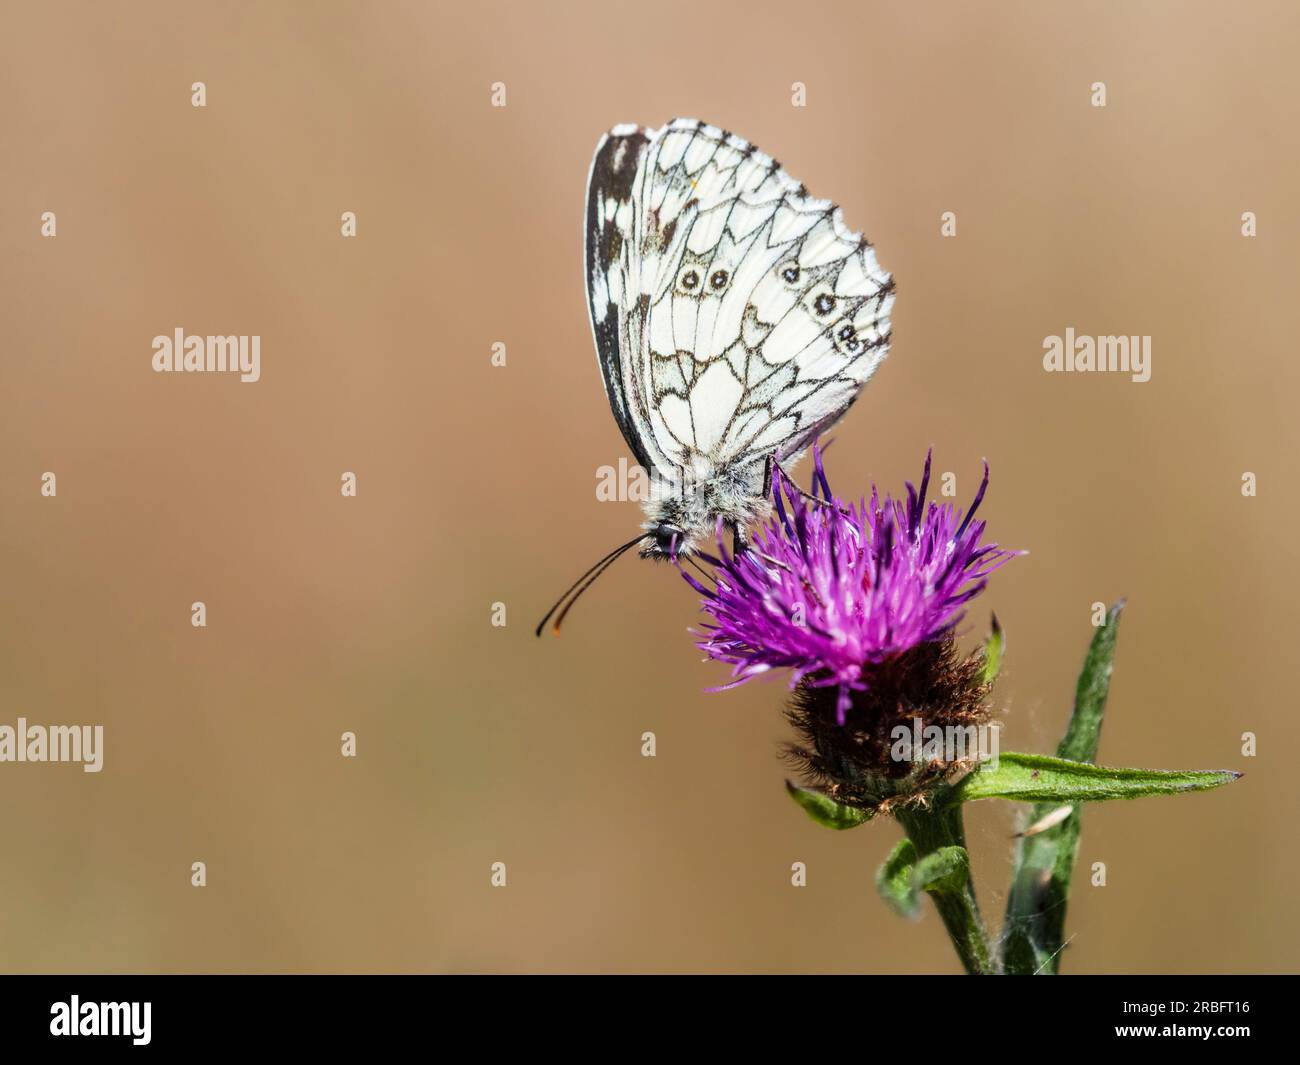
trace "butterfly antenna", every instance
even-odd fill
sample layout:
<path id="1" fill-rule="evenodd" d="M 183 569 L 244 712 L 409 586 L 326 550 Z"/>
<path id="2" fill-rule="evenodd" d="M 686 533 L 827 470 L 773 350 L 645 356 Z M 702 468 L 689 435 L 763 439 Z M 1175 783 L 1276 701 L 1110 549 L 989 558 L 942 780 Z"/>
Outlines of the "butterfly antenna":
<path id="1" fill-rule="evenodd" d="M 716 584 L 716 578 L 695 561 L 696 560 L 688 555 L 683 557 L 686 562 L 690 565 L 706 579 L 712 581 Z"/>
<path id="2" fill-rule="evenodd" d="M 624 553 L 632 547 L 646 539 L 644 533 L 609 552 L 582 574 L 557 600 L 539 623 L 534 634 L 540 637 L 549 620 L 564 603 L 569 600 L 567 604 L 556 619 L 554 628 L 557 635 L 564 618 L 577 600 L 605 570 Z"/>
<path id="3" fill-rule="evenodd" d="M 566 616 L 584 592 L 589 589 L 604 572 L 627 551 L 646 538 L 641 536 L 620 547 L 609 557 L 598 568 L 577 590 L 557 616 L 554 623 L 554 631 L 558 636 L 562 624 Z"/>

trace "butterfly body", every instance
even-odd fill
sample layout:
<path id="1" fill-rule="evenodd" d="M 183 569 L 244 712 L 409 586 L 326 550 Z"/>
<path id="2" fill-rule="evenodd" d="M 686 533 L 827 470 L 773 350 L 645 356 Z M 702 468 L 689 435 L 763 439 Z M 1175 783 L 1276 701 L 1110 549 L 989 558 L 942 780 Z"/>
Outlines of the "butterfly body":
<path id="1" fill-rule="evenodd" d="M 677 482 L 652 481 L 651 494 L 643 504 L 647 519 L 642 525 L 648 536 L 640 551 L 642 558 L 668 557 L 693 553 L 701 544 L 714 540 L 719 523 L 743 541 L 745 527 L 766 517 L 768 509 L 764 463 L 758 463 L 742 469 L 725 468 L 716 472 Z"/>

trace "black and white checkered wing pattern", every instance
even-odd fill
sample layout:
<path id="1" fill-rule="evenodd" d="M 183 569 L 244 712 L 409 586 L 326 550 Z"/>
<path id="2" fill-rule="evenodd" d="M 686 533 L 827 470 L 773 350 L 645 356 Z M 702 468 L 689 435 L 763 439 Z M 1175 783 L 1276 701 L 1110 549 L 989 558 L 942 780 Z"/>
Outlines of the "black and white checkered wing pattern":
<path id="1" fill-rule="evenodd" d="M 621 126 L 605 138 L 597 152 L 588 194 L 588 287 L 597 344 L 613 411 L 639 462 L 692 480 L 761 460 L 776 451 L 791 459 L 847 409 L 887 352 L 893 284 L 864 239 L 846 227 L 835 204 L 814 199 L 775 162 L 740 138 L 699 122 L 677 119 L 656 132 Z"/>

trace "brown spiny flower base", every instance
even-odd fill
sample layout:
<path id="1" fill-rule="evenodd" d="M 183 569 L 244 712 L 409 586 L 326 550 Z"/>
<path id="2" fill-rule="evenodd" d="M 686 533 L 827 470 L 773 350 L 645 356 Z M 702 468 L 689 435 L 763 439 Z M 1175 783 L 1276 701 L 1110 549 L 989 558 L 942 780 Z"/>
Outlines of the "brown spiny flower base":
<path id="1" fill-rule="evenodd" d="M 940 641 L 924 644 L 871 668 L 866 691 L 854 692 L 844 725 L 838 723 L 836 710 L 838 690 L 836 686 L 818 687 L 805 682 L 796 689 L 786 713 L 800 740 L 786 747 L 787 760 L 804 774 L 807 784 L 821 788 L 841 802 L 885 812 L 890 805 L 924 803 L 927 794 L 936 785 L 973 767 L 973 761 L 916 763 L 891 758 L 892 732 L 900 724 L 911 731 L 915 717 L 924 726 L 967 726 L 985 724 L 992 716 L 987 699 L 991 687 L 982 681 L 983 657 L 979 653 L 962 658 L 951 636 Z"/>

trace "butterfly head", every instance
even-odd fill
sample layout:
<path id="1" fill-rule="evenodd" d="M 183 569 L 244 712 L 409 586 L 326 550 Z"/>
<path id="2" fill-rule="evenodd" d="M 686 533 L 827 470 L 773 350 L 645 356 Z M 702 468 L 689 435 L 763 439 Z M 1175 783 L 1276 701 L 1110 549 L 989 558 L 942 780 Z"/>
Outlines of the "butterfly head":
<path id="1" fill-rule="evenodd" d="M 645 526 L 646 534 L 639 553 L 642 558 L 665 559 L 672 560 L 680 555 L 689 554 L 692 550 L 687 545 L 687 536 L 685 530 L 673 521 L 664 520 L 657 522 L 647 522 Z"/>

